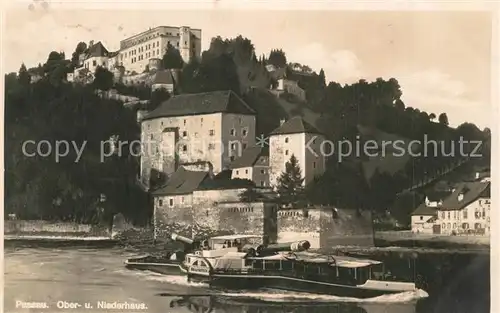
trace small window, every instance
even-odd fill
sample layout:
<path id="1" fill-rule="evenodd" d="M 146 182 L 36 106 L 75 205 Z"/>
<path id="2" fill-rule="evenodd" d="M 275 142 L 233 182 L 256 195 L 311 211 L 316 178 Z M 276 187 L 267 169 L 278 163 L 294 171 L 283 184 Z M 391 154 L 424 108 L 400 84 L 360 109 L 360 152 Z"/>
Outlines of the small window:
<path id="1" fill-rule="evenodd" d="M 261 174 L 265 174 L 265 170 L 263 169 L 261 169 Z"/>
<path id="2" fill-rule="evenodd" d="M 246 137 L 248 132 L 246 131 L 248 130 L 244 129 L 242 130 L 242 134 L 245 138 Z"/>
<path id="3" fill-rule="evenodd" d="M 248 174 L 248 170 L 245 170 L 245 174 Z"/>
<path id="4" fill-rule="evenodd" d="M 185 126 L 186 124 L 186 120 L 184 118 L 183 123 Z"/>
<path id="5" fill-rule="evenodd" d="M 184 197 L 181 197 L 181 203 L 184 203 Z"/>
<path id="6" fill-rule="evenodd" d="M 201 123 L 203 123 L 203 118 L 201 118 Z"/>
<path id="7" fill-rule="evenodd" d="M 182 148 L 185 153 L 187 150 L 187 145 L 183 145 L 183 148 Z"/>
<path id="8" fill-rule="evenodd" d="M 209 135 L 212 136 L 214 136 L 215 133 L 213 129 L 209 131 Z"/>
<path id="9" fill-rule="evenodd" d="M 289 138 L 287 136 L 285 139 L 285 143 L 288 143 L 289 142 Z"/>
<path id="10" fill-rule="evenodd" d="M 288 155 L 289 153 L 289 151 L 287 150 L 285 150 L 285 155 Z"/>
<path id="11" fill-rule="evenodd" d="M 230 156 L 230 161 L 234 161 L 235 157 L 234 156 Z"/>
<path id="12" fill-rule="evenodd" d="M 153 134 L 151 134 L 150 137 L 151 141 L 153 138 Z"/>
<path id="13" fill-rule="evenodd" d="M 231 149 L 234 150 L 236 149 L 236 144 L 234 143 L 231 144 Z"/>
<path id="14" fill-rule="evenodd" d="M 239 175 L 239 171 L 237 169 L 236 174 L 237 175 Z"/>
<path id="15" fill-rule="evenodd" d="M 247 148 L 247 144 L 245 143 L 242 145 L 243 149 L 246 149 Z"/>
<path id="16" fill-rule="evenodd" d="M 169 200 L 169 205 L 172 206 L 174 205 L 174 201 L 171 197 Z"/>
<path id="17" fill-rule="evenodd" d="M 423 220 L 423 216 L 420 216 L 420 220 Z"/>
<path id="18" fill-rule="evenodd" d="M 158 204 L 160 207 L 163 206 L 163 201 L 161 198 L 158 202 Z"/>
<path id="19" fill-rule="evenodd" d="M 313 168 L 316 168 L 316 162 L 313 162 Z"/>
<path id="20" fill-rule="evenodd" d="M 183 131 L 183 137 L 187 137 L 187 131 Z"/>
<path id="21" fill-rule="evenodd" d="M 236 132 L 235 129 L 231 129 L 230 132 L 230 134 L 231 136 L 235 136 Z"/>
<path id="22" fill-rule="evenodd" d="M 260 186 L 263 187 L 264 187 L 265 183 L 264 185 L 264 181 L 260 181 Z"/>
<path id="23" fill-rule="evenodd" d="M 211 143 L 208 145 L 208 149 L 211 150 L 215 149 L 215 144 Z"/>

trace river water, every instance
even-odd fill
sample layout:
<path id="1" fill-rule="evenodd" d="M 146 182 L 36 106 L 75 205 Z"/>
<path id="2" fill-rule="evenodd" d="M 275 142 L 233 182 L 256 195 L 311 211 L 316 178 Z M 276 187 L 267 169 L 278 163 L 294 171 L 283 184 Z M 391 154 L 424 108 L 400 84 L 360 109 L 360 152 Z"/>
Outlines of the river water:
<path id="1" fill-rule="evenodd" d="M 454 270 L 446 269 L 442 277 L 426 277 L 429 287 L 433 292 L 428 294 L 424 291 L 404 293 L 363 300 L 268 290 L 248 292 L 216 292 L 201 284 L 189 283 L 182 277 L 158 275 L 154 273 L 133 271 L 124 268 L 123 263 L 125 259 L 142 253 L 117 247 L 41 247 L 33 244 L 25 245 L 16 245 L 8 244 L 5 248 L 4 312 L 36 312 L 40 313 L 59 312 L 147 312 L 155 313 L 218 312 L 244 313 L 299 312 L 337 312 L 341 313 L 354 312 L 379 313 L 442 312 L 489 312 L 489 256 L 482 261 L 471 261 L 469 265 L 455 260 L 451 263 L 460 264 Z M 46 303 L 46 308 L 26 308 L 27 302 Z M 433 271 L 427 270 L 426 275 L 431 276 L 436 275 L 437 264 L 432 264 Z M 118 303 L 136 304 L 128 307 L 116 308 Z"/>

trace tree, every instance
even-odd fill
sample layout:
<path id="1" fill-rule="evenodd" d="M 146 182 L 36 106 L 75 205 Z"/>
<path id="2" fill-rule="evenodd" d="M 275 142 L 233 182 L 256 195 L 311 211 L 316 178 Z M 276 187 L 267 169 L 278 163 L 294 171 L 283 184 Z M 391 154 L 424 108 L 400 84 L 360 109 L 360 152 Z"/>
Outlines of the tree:
<path id="1" fill-rule="evenodd" d="M 447 126 L 449 125 L 448 118 L 446 113 L 441 113 L 438 118 L 439 123 L 443 125 Z"/>
<path id="2" fill-rule="evenodd" d="M 231 90 L 240 95 L 240 81 L 236 65 L 231 56 L 226 53 L 214 57 L 210 55 L 203 57 L 201 64 L 196 61 L 190 62 L 182 72 L 182 82 L 181 87 L 183 92 L 188 93 L 194 93 L 215 91 L 222 90 Z"/>
<path id="3" fill-rule="evenodd" d="M 326 85 L 326 81 L 325 74 L 323 69 L 321 69 L 319 75 L 318 74 L 319 83 L 321 87 L 325 87 Z"/>
<path id="4" fill-rule="evenodd" d="M 87 49 L 87 44 L 84 42 L 79 42 L 76 47 L 74 52 L 72 53 L 71 64 L 73 68 L 73 69 L 79 66 L 79 59 L 81 54 L 85 52 Z"/>
<path id="5" fill-rule="evenodd" d="M 280 49 L 272 49 L 270 53 L 267 62 L 269 64 L 271 64 L 278 68 L 282 68 L 282 67 L 286 66 L 287 62 L 286 56 L 284 52 Z"/>
<path id="6" fill-rule="evenodd" d="M 66 78 L 69 68 L 67 67 L 68 63 L 65 59 L 65 55 L 64 52 L 58 53 L 60 52 L 52 51 L 49 55 L 47 61 L 43 66 L 43 70 L 45 77 L 49 80 L 52 85 L 57 86 L 61 84 Z"/>
<path id="7" fill-rule="evenodd" d="M 126 148 L 121 150 L 122 155 L 113 155 L 101 161 L 102 153 L 101 142 L 108 140 L 112 136 L 116 136 L 122 141 L 131 142 L 140 138 L 140 131 L 134 111 L 123 107 L 122 102 L 98 97 L 91 86 L 65 84 L 53 85 L 49 79 L 43 79 L 24 87 L 16 81 L 6 81 L 5 106 L 5 149 L 10 152 L 5 157 L 5 202 L 11 212 L 22 218 L 57 220 L 70 220 L 82 223 L 97 221 L 102 214 L 109 215 L 115 212 L 120 212 L 136 221 L 149 219 L 151 213 L 146 194 L 137 187 L 135 182 L 138 169 L 138 161 Z M 27 156 L 23 151 L 22 142 L 46 140 L 54 146 L 55 142 L 62 141 L 70 142 L 81 147 L 86 143 L 84 153 L 77 159 L 77 152 L 72 149 L 58 161 L 48 157 Z M 97 201 L 102 193 L 107 199 L 104 206 L 98 205 Z"/>
<path id="8" fill-rule="evenodd" d="M 253 202 L 257 200 L 259 198 L 260 194 L 253 188 L 249 188 L 239 194 L 240 201 L 247 203 Z"/>
<path id="9" fill-rule="evenodd" d="M 286 204 L 297 205 L 303 198 L 303 185 L 304 178 L 302 177 L 301 170 L 296 157 L 292 154 L 289 161 L 285 165 L 285 170 L 278 179 L 277 191 L 279 195 L 281 202 Z"/>
<path id="10" fill-rule="evenodd" d="M 184 65 L 184 62 L 180 53 L 179 50 L 169 43 L 168 42 L 165 55 L 163 56 L 162 63 L 164 68 L 167 69 L 182 69 Z"/>
<path id="11" fill-rule="evenodd" d="M 93 83 L 94 88 L 105 91 L 107 91 L 112 88 L 114 76 L 113 75 L 110 71 L 105 68 L 98 66 L 95 73 L 95 77 Z"/>
<path id="12" fill-rule="evenodd" d="M 18 79 L 20 84 L 24 86 L 25 86 L 29 85 L 31 81 L 31 77 L 27 70 L 25 65 L 23 63 L 20 68 L 18 75 Z"/>
<path id="13" fill-rule="evenodd" d="M 430 113 L 429 116 L 429 118 L 432 122 L 436 117 L 436 115 L 434 113 Z"/>

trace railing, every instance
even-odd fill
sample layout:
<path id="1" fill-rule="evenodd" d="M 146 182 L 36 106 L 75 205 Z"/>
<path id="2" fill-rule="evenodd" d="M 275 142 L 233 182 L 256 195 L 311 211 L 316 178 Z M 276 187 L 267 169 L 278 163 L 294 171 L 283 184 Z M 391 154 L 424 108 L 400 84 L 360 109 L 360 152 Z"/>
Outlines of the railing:
<path id="1" fill-rule="evenodd" d="M 249 269 L 224 269 L 214 269 L 212 273 L 214 274 L 235 275 L 254 275 L 273 276 L 277 276 L 309 280 L 320 282 L 331 283 L 337 283 L 349 285 L 356 285 L 364 282 L 357 281 L 354 277 L 338 277 L 331 274 L 333 273 L 312 273 L 289 270 L 263 269 L 247 268 Z"/>

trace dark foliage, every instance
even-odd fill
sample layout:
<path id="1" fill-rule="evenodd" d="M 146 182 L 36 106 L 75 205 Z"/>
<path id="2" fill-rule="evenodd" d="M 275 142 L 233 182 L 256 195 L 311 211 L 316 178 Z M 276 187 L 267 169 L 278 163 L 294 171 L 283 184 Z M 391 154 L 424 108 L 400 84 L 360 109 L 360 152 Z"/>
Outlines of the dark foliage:
<path id="1" fill-rule="evenodd" d="M 270 51 L 269 58 L 268 57 L 267 63 L 273 65 L 278 68 L 281 68 L 287 65 L 287 59 L 285 53 L 280 49 L 274 49 Z"/>
<path id="2" fill-rule="evenodd" d="M 167 48 L 165 54 L 162 59 L 163 67 L 166 69 L 182 69 L 184 65 L 184 62 L 180 53 L 178 49 L 177 49 L 169 43 L 168 42 Z"/>
<path id="3" fill-rule="evenodd" d="M 111 100 L 102 99 L 95 94 L 92 86 L 71 85 L 64 82 L 62 73 L 66 66 L 63 56 L 53 51 L 43 67 L 45 76 L 42 80 L 31 84 L 24 84 L 22 80 L 6 79 L 5 117 L 5 207 L 7 213 L 15 213 L 21 219 L 42 219 L 74 221 L 83 223 L 108 222 L 113 214 L 121 212 L 132 221 L 146 223 L 151 217 L 151 208 L 147 195 L 136 185 L 136 177 L 138 170 L 138 160 L 130 154 L 128 146 L 124 146 L 113 155 L 103 156 L 103 149 L 111 136 L 115 136 L 121 141 L 131 142 L 139 139 L 139 130 L 134 112 L 124 108 L 122 103 Z M 51 144 L 52 150 L 48 156 L 32 155 L 36 148 L 36 144 L 44 140 Z M 64 155 L 56 161 L 54 148 L 58 145 Z M 84 147 L 80 156 L 75 150 L 75 145 L 79 149 Z M 106 201 L 100 202 L 101 195 L 105 196 Z M 22 143 L 27 143 L 25 151 Z M 48 151 L 45 145 L 43 152 Z M 68 151 L 64 143 L 68 143 Z"/>

